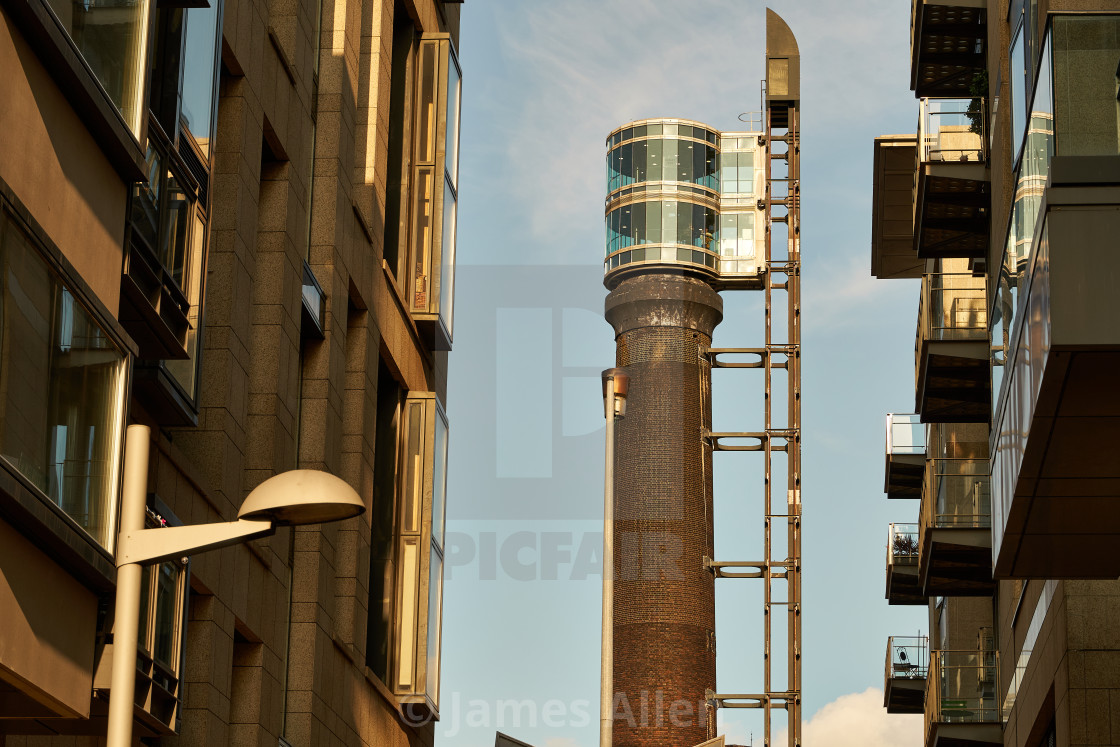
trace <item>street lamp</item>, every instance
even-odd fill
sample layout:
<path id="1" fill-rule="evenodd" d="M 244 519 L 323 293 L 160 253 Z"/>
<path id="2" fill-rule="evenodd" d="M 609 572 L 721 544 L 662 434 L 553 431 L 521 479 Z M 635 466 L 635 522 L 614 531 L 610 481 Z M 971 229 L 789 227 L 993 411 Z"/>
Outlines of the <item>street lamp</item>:
<path id="1" fill-rule="evenodd" d="M 604 499 L 603 577 L 600 730 L 600 747 L 612 747 L 613 735 L 613 625 L 614 533 L 614 434 L 615 418 L 625 416 L 629 377 L 620 367 L 603 371 L 602 376 L 606 429 Z"/>
<path id="2" fill-rule="evenodd" d="M 366 508 L 357 493 L 344 481 L 328 473 L 312 470 L 292 470 L 270 478 L 251 491 L 241 507 L 236 521 L 199 525 L 144 529 L 150 438 L 150 428 L 143 425 L 130 425 L 127 431 L 119 533 L 116 548 L 117 586 L 113 632 L 114 641 L 107 737 L 107 747 L 131 747 L 142 570 L 142 565 L 224 547 L 271 534 L 280 526 L 321 523 L 345 519 L 361 514 Z"/>

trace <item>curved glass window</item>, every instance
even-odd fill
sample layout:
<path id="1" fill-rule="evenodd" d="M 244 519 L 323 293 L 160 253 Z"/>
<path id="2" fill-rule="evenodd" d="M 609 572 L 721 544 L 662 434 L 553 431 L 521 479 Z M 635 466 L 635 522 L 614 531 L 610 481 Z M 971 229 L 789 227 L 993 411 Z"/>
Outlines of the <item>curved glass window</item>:
<path id="1" fill-rule="evenodd" d="M 607 179 L 609 192 L 635 183 L 652 181 L 683 182 L 699 185 L 714 190 L 719 190 L 719 155 L 715 146 L 709 143 L 673 138 L 651 138 L 644 140 L 626 142 L 611 149 L 607 155 Z"/>
<path id="2" fill-rule="evenodd" d="M 611 211 L 606 220 L 606 251 L 607 255 L 635 245 L 660 244 L 686 245 L 715 252 L 719 242 L 719 224 L 717 211 L 705 206 L 686 202 L 670 201 L 651 201 L 628 204 Z"/>

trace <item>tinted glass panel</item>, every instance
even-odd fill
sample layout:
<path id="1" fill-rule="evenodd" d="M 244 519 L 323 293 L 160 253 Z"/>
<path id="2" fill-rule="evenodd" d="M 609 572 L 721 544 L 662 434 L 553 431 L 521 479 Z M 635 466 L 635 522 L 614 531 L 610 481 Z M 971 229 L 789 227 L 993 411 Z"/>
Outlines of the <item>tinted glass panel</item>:
<path id="1" fill-rule="evenodd" d="M 48 0 L 54 12 L 100 83 L 120 112 L 134 135 L 139 136 L 142 119 L 144 74 L 147 66 L 149 7 L 149 0 Z"/>
<path id="2" fill-rule="evenodd" d="M 182 89 L 181 117 L 186 128 L 204 154 L 209 155 L 212 131 L 216 54 L 217 23 L 219 12 L 217 0 L 211 0 L 211 8 L 191 8 L 186 11 L 186 37 L 184 51 L 184 71 Z"/>
<path id="3" fill-rule="evenodd" d="M 0 214 L 0 455 L 107 549 L 112 549 L 122 424 L 125 357 L 39 255 L 22 229 Z"/>

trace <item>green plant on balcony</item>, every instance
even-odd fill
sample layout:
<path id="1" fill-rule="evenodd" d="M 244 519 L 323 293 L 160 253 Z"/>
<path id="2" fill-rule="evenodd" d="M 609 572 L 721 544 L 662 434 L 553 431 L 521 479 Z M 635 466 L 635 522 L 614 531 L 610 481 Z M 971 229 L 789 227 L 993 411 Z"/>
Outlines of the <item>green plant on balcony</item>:
<path id="1" fill-rule="evenodd" d="M 895 557 L 906 556 L 912 556 L 917 554 L 917 540 L 913 535 L 907 534 L 898 534 L 894 536 L 892 544 L 892 553 Z"/>
<path id="2" fill-rule="evenodd" d="M 986 70 L 981 70 L 973 75 L 969 88 L 969 93 L 972 97 L 969 102 L 966 112 L 966 116 L 970 122 L 969 132 L 979 135 L 983 134 L 983 117 L 982 100 L 988 96 L 988 75 Z"/>

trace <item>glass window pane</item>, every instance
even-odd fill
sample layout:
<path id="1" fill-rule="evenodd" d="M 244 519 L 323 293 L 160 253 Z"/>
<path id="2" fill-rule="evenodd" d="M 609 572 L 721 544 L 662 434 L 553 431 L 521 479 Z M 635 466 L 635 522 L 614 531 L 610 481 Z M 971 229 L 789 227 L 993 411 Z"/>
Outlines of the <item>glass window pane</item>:
<path id="1" fill-rule="evenodd" d="M 447 78 L 447 87 L 445 163 L 446 171 L 453 187 L 457 188 L 458 151 L 460 120 L 461 94 L 461 77 L 455 61 L 449 57 L 447 64 L 448 71 Z"/>
<path id="2" fill-rule="evenodd" d="M 164 361 L 164 365 L 168 372 L 180 385 L 191 400 L 195 399 L 197 394 L 196 389 L 198 365 L 199 361 L 198 350 L 201 319 L 201 301 L 203 264 L 205 253 L 206 224 L 195 211 L 191 239 L 189 273 L 184 290 L 190 305 L 188 316 L 189 327 L 186 333 L 185 348 L 189 357 L 185 359 Z"/>
<path id="3" fill-rule="evenodd" d="M 400 595 L 398 599 L 397 662 L 397 687 L 410 688 L 415 685 L 416 651 L 419 581 L 420 568 L 419 537 L 402 538 L 400 547 L 401 569 Z"/>
<path id="4" fill-rule="evenodd" d="M 131 208 L 131 222 L 133 231 L 142 239 L 144 244 L 154 253 L 158 244 L 158 239 L 160 216 L 160 200 L 164 170 L 161 157 L 149 141 L 147 152 L 146 172 L 148 177 L 146 182 L 135 183 Z"/>
<path id="5" fill-rule="evenodd" d="M 659 201 L 646 203 L 646 235 L 649 243 L 661 243 L 662 239 L 662 203 Z"/>
<path id="6" fill-rule="evenodd" d="M 414 533 L 420 531 L 420 514 L 422 506 L 424 483 L 423 465 L 424 460 L 423 439 L 423 429 L 425 416 L 424 405 L 418 401 L 407 405 L 406 423 L 404 436 L 405 442 L 403 471 L 404 477 L 402 499 L 402 509 L 401 528 L 403 532 Z"/>
<path id="7" fill-rule="evenodd" d="M 663 177 L 664 149 L 663 145 L 664 141 L 657 139 L 646 141 L 647 155 L 648 180 L 653 181 L 660 181 Z"/>
<path id="8" fill-rule="evenodd" d="M 1021 23 L 1016 32 L 1010 51 L 1010 94 L 1011 100 L 1010 113 L 1013 162 L 1017 160 L 1025 130 L 1027 102 L 1025 98 L 1025 61 L 1023 37 L 1023 28 Z"/>
<path id="9" fill-rule="evenodd" d="M 127 2 L 91 2 L 87 0 L 48 0 L 52 9 L 100 83 L 123 116 L 133 134 L 139 137 L 143 117 L 144 79 L 147 63 L 149 18 L 149 0 L 131 0 Z"/>
<path id="10" fill-rule="evenodd" d="M 661 179 L 665 181 L 676 181 L 678 178 L 678 148 L 679 142 L 676 140 L 662 140 L 664 152 L 663 159 L 663 173 Z"/>
<path id="11" fill-rule="evenodd" d="M 636 203 L 631 206 L 632 213 L 631 217 L 632 221 L 634 241 L 635 244 L 643 244 L 648 243 L 646 235 L 646 203 Z"/>
<path id="12" fill-rule="evenodd" d="M 620 164 L 619 169 L 622 176 L 621 182 L 622 186 L 628 185 L 634 183 L 633 174 L 633 148 L 631 143 L 626 143 L 620 147 L 619 151 L 620 159 Z"/>
<path id="13" fill-rule="evenodd" d="M 173 672 L 177 672 L 178 668 L 175 653 L 179 625 L 177 597 L 180 568 L 177 562 L 172 561 L 159 564 L 156 573 L 155 618 L 153 632 L 153 644 L 151 652 L 154 659 Z"/>
<path id="14" fill-rule="evenodd" d="M 674 243 L 677 231 L 677 203 L 668 201 L 662 202 L 662 231 L 663 243 Z"/>
<path id="15" fill-rule="evenodd" d="M 457 219 L 457 205 L 456 196 L 449 181 L 445 178 L 445 188 L 443 200 L 443 211 L 441 231 L 441 248 L 439 278 L 440 283 L 439 294 L 439 313 L 448 332 L 452 331 L 453 315 Z"/>
<path id="16" fill-rule="evenodd" d="M 430 559 L 428 614 L 426 656 L 427 657 L 426 692 L 437 706 L 439 701 L 442 596 L 443 562 L 441 555 L 433 544 Z"/>
<path id="17" fill-rule="evenodd" d="M 212 132 L 215 73 L 217 56 L 216 45 L 218 10 L 217 0 L 212 0 L 210 8 L 191 8 L 186 11 L 186 25 L 183 68 L 181 112 L 182 121 L 187 130 L 204 154 L 209 155 Z"/>
<path id="18" fill-rule="evenodd" d="M 419 167 L 414 185 L 412 273 L 411 271 L 413 309 L 423 312 L 429 311 L 428 297 L 430 265 L 431 261 L 434 201 L 434 183 L 432 167 Z"/>
<path id="19" fill-rule="evenodd" d="M 643 140 L 633 143 L 633 167 L 634 181 L 639 183 L 647 181 L 648 157 L 648 141 Z"/>
<path id="20" fill-rule="evenodd" d="M 161 241 L 159 256 L 161 262 L 179 287 L 183 289 L 187 261 L 189 228 L 193 212 L 193 203 L 180 186 L 177 178 L 169 171 L 164 192 L 164 200 L 166 207 L 166 221 Z"/>
<path id="21" fill-rule="evenodd" d="M 679 164 L 676 179 L 680 181 L 687 182 L 693 181 L 694 171 L 694 154 L 697 144 L 690 141 L 678 141 Z"/>
<path id="22" fill-rule="evenodd" d="M 432 540 L 435 545 L 442 549 L 444 541 L 444 523 L 446 496 L 446 471 L 447 465 L 448 431 L 447 424 L 442 414 L 437 411 L 435 422 L 435 432 L 433 476 L 432 521 L 431 527 Z"/>
<path id="23" fill-rule="evenodd" d="M 125 357 L 53 272 L 49 269 L 20 227 L 0 214 L 0 455 L 56 504 L 103 547 L 112 550 L 122 428 Z"/>
<path id="24" fill-rule="evenodd" d="M 437 42 L 423 42 L 421 48 L 419 78 L 420 82 L 417 103 L 418 110 L 416 140 L 418 163 L 434 164 L 436 141 L 436 92 Z"/>
<path id="25" fill-rule="evenodd" d="M 676 242 L 679 244 L 691 245 L 693 242 L 693 232 L 692 223 L 693 215 L 692 206 L 687 203 L 677 203 L 677 227 Z"/>

